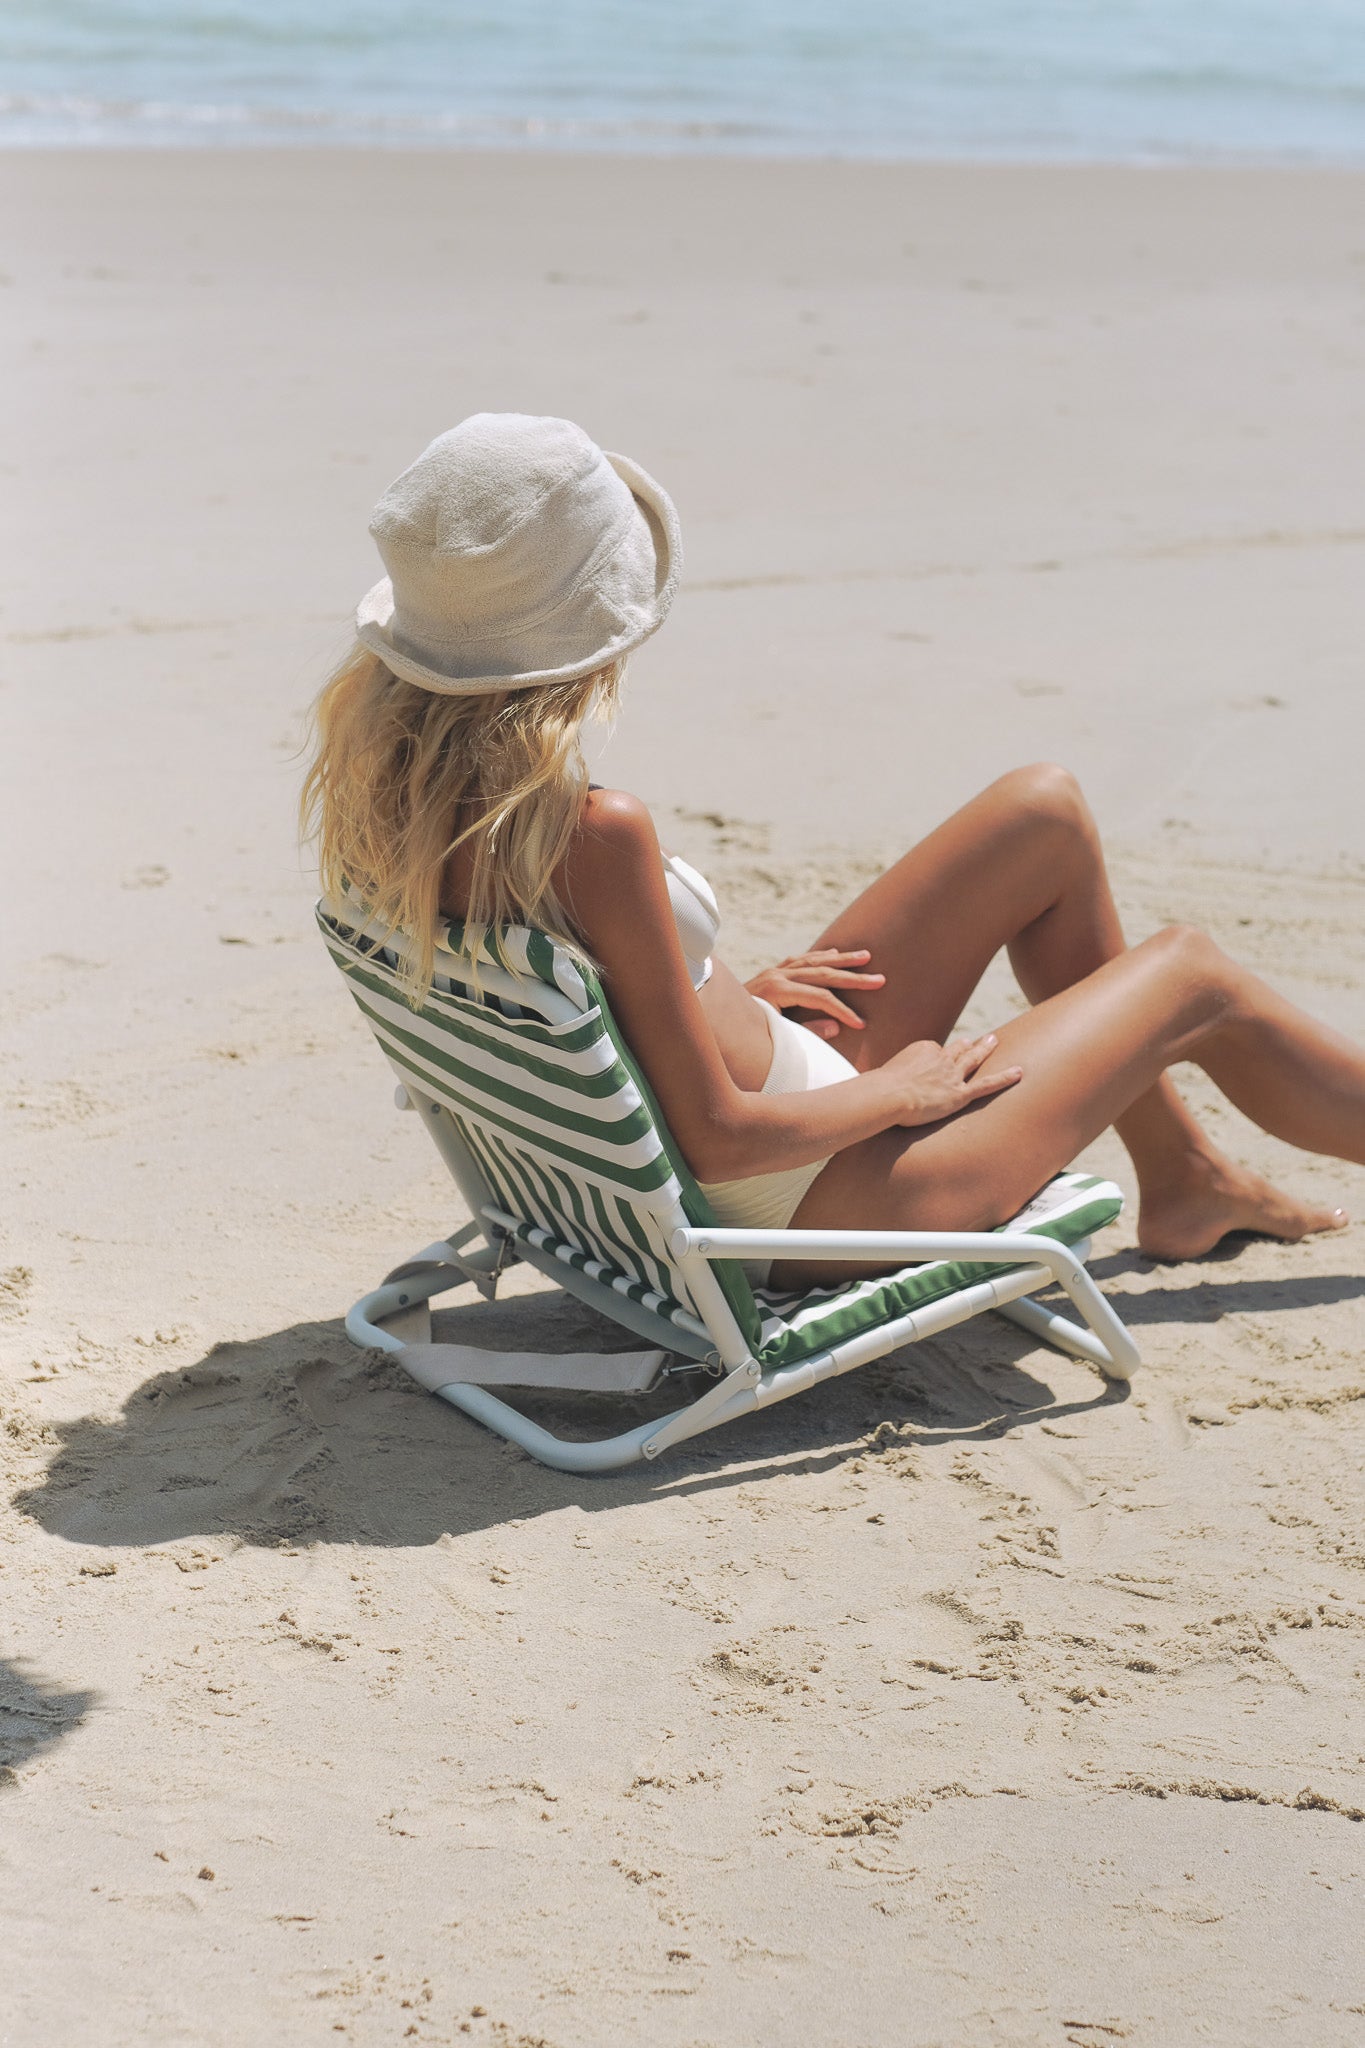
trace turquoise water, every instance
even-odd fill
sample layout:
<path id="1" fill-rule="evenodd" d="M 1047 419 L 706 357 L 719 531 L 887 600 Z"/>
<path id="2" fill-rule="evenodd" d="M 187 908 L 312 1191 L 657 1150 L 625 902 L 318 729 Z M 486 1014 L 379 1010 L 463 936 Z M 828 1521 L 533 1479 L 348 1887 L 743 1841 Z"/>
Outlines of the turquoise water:
<path id="1" fill-rule="evenodd" d="M 917 158 L 1365 161 L 1365 0 L 919 0 L 484 0 L 57 0 L 0 0 L 0 143 L 470 145 Z"/>

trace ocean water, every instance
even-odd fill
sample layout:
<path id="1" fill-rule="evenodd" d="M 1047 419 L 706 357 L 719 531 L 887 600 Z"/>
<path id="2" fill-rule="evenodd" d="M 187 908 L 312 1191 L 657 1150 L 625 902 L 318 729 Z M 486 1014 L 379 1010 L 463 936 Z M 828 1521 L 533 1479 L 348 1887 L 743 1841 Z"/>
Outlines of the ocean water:
<path id="1" fill-rule="evenodd" d="M 692 151 L 878 158 L 1365 161 L 1365 0 L 482 0 L 5 0 L 0 0 L 0 144 L 429 145 Z"/>

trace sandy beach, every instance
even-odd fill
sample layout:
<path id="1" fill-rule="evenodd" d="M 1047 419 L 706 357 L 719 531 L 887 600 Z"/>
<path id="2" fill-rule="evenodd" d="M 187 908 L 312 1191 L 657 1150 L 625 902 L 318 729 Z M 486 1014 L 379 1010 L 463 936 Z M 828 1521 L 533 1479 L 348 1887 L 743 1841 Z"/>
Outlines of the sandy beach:
<path id="1" fill-rule="evenodd" d="M 1332 1023 L 1365 1038 L 1365 834 L 1361 817 L 1365 172 L 931 168 L 471 153 L 13 152 L 2 158 L 6 542 L 0 553 L 0 828 L 9 883 L 0 1007 L 0 1609 L 0 2041 L 17 2045 L 482 2042 L 497 2048 L 786 2048 L 1113 2048 L 1332 2048 L 1365 2041 L 1365 1368 L 1365 1221 L 1305 1247 L 1243 1244 L 1200 1264 L 1156 1269 L 1134 1252 L 1132 1205 L 1092 1268 L 1138 1335 L 1146 1365 L 1127 1396 L 1000 1322 L 977 1321 L 627 1476 L 583 1481 L 545 1472 L 346 1342 L 340 1318 L 364 1286 L 464 1217 L 317 941 L 292 817 L 305 710 L 376 570 L 365 523 L 375 497 L 433 434 L 480 407 L 564 413 L 665 481 L 682 514 L 687 571 L 669 628 L 640 654 L 600 773 L 641 794 L 722 897 L 725 954 L 747 971 L 802 942 L 883 862 L 1006 766 L 1054 757 L 1080 774 L 1105 832 L 1131 934 L 1194 920 Z M 585 1348 L 597 1327 L 522 1269 L 488 1315 L 459 1296 L 448 1325 L 469 1341 Z M 1220 1140 L 1297 1190 L 1365 1214 L 1365 1173 L 1287 1153 L 1188 1077 Z M 969 1016 L 988 1024 L 1021 1000 L 998 965 Z M 1087 1157 L 1132 1189 L 1114 1140 Z"/>

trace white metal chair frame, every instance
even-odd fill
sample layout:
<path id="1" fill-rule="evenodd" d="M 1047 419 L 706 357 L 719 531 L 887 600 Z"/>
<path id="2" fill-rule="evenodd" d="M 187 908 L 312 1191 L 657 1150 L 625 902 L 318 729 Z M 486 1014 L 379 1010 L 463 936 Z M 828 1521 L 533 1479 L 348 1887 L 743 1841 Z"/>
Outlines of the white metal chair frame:
<path id="1" fill-rule="evenodd" d="M 1134 1341 L 1087 1271 L 1088 1240 L 1073 1246 L 1030 1232 L 976 1232 L 748 1230 L 693 1225 L 678 1207 L 670 1250 L 702 1317 L 669 1320 L 516 1235 L 520 1220 L 494 1204 L 448 1110 L 405 1083 L 401 1105 L 420 1112 L 476 1220 L 398 1269 L 350 1310 L 344 1326 L 354 1344 L 391 1354 L 431 1391 L 551 1467 L 570 1472 L 603 1472 L 657 1456 L 686 1440 L 993 1309 L 1039 1340 L 1096 1366 L 1108 1381 L 1126 1381 L 1141 1362 Z M 698 1399 L 610 1438 L 581 1442 L 558 1437 L 482 1385 L 441 1377 L 441 1346 L 430 1344 L 429 1301 L 467 1281 L 491 1299 L 505 1264 L 520 1256 L 596 1309 L 650 1340 L 662 1354 L 682 1354 L 712 1375 Z M 864 1261 L 887 1269 L 941 1258 L 987 1263 L 1006 1269 L 787 1367 L 764 1368 L 751 1350 L 710 1266 L 717 1259 L 777 1259 L 798 1257 Z M 1082 1320 L 1078 1323 L 1027 1298 L 1054 1283 L 1067 1295 Z"/>

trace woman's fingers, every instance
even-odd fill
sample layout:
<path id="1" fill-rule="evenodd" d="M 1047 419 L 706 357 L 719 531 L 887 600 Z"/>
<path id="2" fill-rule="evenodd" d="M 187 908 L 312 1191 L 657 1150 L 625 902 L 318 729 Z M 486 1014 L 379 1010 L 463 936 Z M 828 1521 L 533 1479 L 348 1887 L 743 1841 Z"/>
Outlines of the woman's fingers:
<path id="1" fill-rule="evenodd" d="M 955 1041 L 951 1049 L 964 1077 L 974 1074 L 999 1044 L 996 1033 L 988 1033 L 974 1039 Z"/>
<path id="2" fill-rule="evenodd" d="M 821 1010 L 850 1028 L 863 1030 L 865 1022 L 826 985 L 793 983 L 789 1002 L 778 1007 L 801 1007 Z"/>
<path id="3" fill-rule="evenodd" d="M 804 982 L 874 988 L 884 985 L 885 976 L 862 965 L 870 957 L 865 953 L 840 953 L 831 949 L 828 953 L 802 956 L 782 963 L 778 971 Z"/>
<path id="4" fill-rule="evenodd" d="M 780 963 L 784 970 L 844 968 L 855 969 L 865 966 L 871 956 L 867 949 L 844 951 L 833 948 L 815 950 Z"/>
<path id="5" fill-rule="evenodd" d="M 783 971 L 791 978 L 809 986 L 842 986 L 873 989 L 883 986 L 886 977 L 879 973 L 852 970 L 828 965 L 803 965 L 798 963 Z"/>
<path id="6" fill-rule="evenodd" d="M 1022 1068 L 1014 1067 L 984 1076 L 978 1075 L 964 1082 L 964 1094 L 968 1101 L 982 1099 L 1016 1085 L 1022 1078 Z"/>

